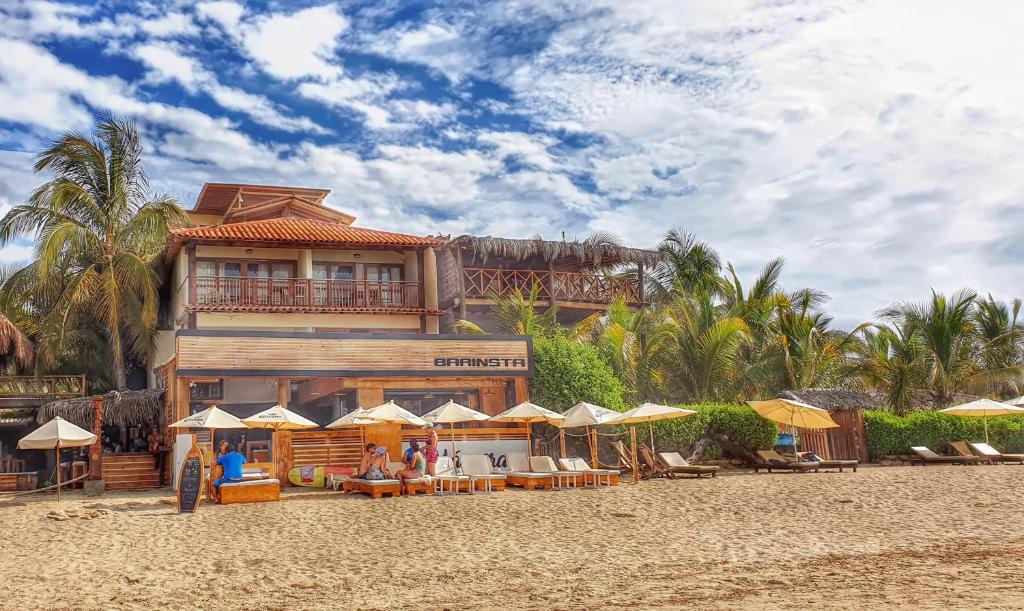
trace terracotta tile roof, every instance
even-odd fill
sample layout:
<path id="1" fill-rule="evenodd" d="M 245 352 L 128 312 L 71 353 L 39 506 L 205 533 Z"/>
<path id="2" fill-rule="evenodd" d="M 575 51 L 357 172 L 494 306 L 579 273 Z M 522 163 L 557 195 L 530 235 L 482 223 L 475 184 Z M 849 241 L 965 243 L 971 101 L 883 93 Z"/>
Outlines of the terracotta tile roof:
<path id="1" fill-rule="evenodd" d="M 262 242 L 296 242 L 323 245 L 379 245 L 412 247 L 441 245 L 442 241 L 438 239 L 355 227 L 347 225 L 303 218 L 287 217 L 179 229 L 172 232 L 175 239 L 184 241 L 188 239 L 231 240 Z"/>

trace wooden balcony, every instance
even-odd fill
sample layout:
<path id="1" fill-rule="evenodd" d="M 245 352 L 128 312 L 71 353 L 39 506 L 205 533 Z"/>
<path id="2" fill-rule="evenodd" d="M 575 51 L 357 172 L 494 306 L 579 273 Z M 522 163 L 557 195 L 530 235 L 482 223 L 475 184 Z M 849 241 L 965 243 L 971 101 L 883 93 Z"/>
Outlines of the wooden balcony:
<path id="1" fill-rule="evenodd" d="M 629 304 L 639 304 L 643 301 L 638 280 L 591 273 L 557 271 L 473 268 L 463 268 L 463 280 L 466 300 L 485 299 L 494 294 L 504 295 L 514 291 L 527 296 L 535 285 L 539 287 L 539 298 L 570 306 L 574 304 L 604 306 L 621 297 Z"/>
<path id="2" fill-rule="evenodd" d="M 87 392 L 86 379 L 84 375 L 54 375 L 50 376 L 0 376 L 0 399 L 39 399 L 52 400 L 65 399 L 85 396 Z"/>
<path id="3" fill-rule="evenodd" d="M 423 310 L 421 283 L 404 281 L 330 280 L 285 278 L 247 278 L 224 276 L 195 276 L 194 281 L 194 297 L 189 309 L 204 311 L 242 310 L 265 311 L 305 311 L 320 312 L 343 311 L 417 312 Z"/>

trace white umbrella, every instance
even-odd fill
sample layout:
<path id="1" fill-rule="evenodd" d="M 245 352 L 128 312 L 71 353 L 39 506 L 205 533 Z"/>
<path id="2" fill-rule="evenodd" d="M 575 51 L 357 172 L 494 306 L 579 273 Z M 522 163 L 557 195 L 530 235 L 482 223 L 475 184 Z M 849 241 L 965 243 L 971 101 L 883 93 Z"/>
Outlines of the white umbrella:
<path id="1" fill-rule="evenodd" d="M 489 418 L 493 422 L 525 423 L 527 432 L 528 458 L 530 464 L 529 457 L 532 453 L 531 438 L 531 425 L 536 422 L 557 422 L 563 419 L 563 415 L 526 401 Z"/>
<path id="2" fill-rule="evenodd" d="M 271 454 L 271 462 L 273 466 L 273 471 L 271 477 L 276 477 L 276 463 L 273 452 L 274 444 L 274 434 L 280 430 L 298 430 L 314 428 L 318 428 L 318 424 L 278 404 L 242 420 L 249 428 L 260 429 L 272 429 Z"/>
<path id="3" fill-rule="evenodd" d="M 368 411 L 361 408 L 356 409 L 332 422 L 325 427 L 327 429 L 338 429 L 352 427 L 359 427 L 360 433 L 360 446 L 364 445 L 364 426 L 380 424 L 378 420 L 369 419 L 362 416 Z"/>
<path id="4" fill-rule="evenodd" d="M 646 403 L 606 421 L 610 424 L 633 424 L 647 422 L 649 426 L 651 448 L 654 452 L 653 421 L 670 419 L 695 415 L 697 411 L 650 403 Z"/>
<path id="5" fill-rule="evenodd" d="M 557 424 L 563 430 L 559 432 L 562 439 L 562 453 L 565 458 L 564 437 L 564 428 L 586 427 L 587 441 L 590 450 L 592 463 L 596 463 L 597 455 L 596 442 L 591 439 L 590 427 L 605 424 L 611 420 L 619 417 L 622 413 L 586 402 L 579 402 L 571 408 L 564 415 L 564 419 Z"/>
<path id="6" fill-rule="evenodd" d="M 1016 406 L 1020 406 L 1024 405 L 1024 395 L 1009 400 L 1004 403 Z"/>
<path id="7" fill-rule="evenodd" d="M 393 422 L 403 424 L 408 424 L 421 427 L 426 426 L 427 422 L 422 418 L 403 408 L 392 400 L 380 405 L 366 410 L 358 417 L 383 422 Z"/>
<path id="8" fill-rule="evenodd" d="M 167 426 L 178 428 L 206 428 L 210 430 L 211 438 L 211 454 L 216 456 L 215 437 L 215 430 L 220 429 L 234 429 L 249 428 L 242 421 L 233 415 L 215 406 L 211 406 L 205 410 L 193 414 L 173 423 Z M 213 499 L 212 482 L 207 488 L 208 498 Z"/>
<path id="9" fill-rule="evenodd" d="M 939 410 L 939 412 L 954 415 L 966 417 L 984 417 L 985 444 L 989 442 L 987 422 L 988 417 L 992 416 L 1009 415 L 1024 415 L 1024 407 L 1020 407 L 1006 403 L 997 402 L 987 399 L 980 399 L 968 403 Z"/>
<path id="10" fill-rule="evenodd" d="M 95 434 L 59 417 L 56 417 L 20 440 L 16 446 L 20 449 L 54 449 L 56 454 L 57 497 L 59 502 L 61 484 L 60 461 L 59 453 L 61 448 L 86 446 L 94 444 L 97 438 Z"/>
<path id="11" fill-rule="evenodd" d="M 429 423 L 434 424 L 453 424 L 463 422 L 483 421 L 489 419 L 487 415 L 449 400 L 448 402 L 433 410 L 424 415 L 423 419 Z M 456 445 L 455 432 L 454 425 L 451 429 L 452 445 L 452 459 L 454 460 L 456 453 Z"/>

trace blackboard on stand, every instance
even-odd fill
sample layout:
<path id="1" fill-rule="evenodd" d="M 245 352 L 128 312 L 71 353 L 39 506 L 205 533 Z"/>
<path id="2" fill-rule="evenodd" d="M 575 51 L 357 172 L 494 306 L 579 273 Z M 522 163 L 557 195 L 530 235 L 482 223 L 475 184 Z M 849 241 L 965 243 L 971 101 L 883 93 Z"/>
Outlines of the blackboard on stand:
<path id="1" fill-rule="evenodd" d="M 202 452 L 194 442 L 193 445 L 185 456 L 179 473 L 177 495 L 179 513 L 194 513 L 201 501 L 205 472 Z"/>

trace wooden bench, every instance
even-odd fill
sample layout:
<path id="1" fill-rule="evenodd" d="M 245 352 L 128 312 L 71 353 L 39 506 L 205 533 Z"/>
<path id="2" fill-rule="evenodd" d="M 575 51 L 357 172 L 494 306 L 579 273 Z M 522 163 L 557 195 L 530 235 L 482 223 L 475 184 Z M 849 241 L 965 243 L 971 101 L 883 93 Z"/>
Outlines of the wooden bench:
<path id="1" fill-rule="evenodd" d="M 258 478 L 253 476 L 252 469 L 257 467 L 261 468 L 270 468 L 270 464 L 262 463 L 251 463 L 244 466 L 249 470 L 242 482 L 224 482 L 218 489 L 218 504 L 248 503 L 274 501 L 280 501 L 280 482 L 277 478 L 262 477 Z M 219 465 L 214 465 L 211 469 L 211 481 L 223 476 L 223 467 Z"/>

